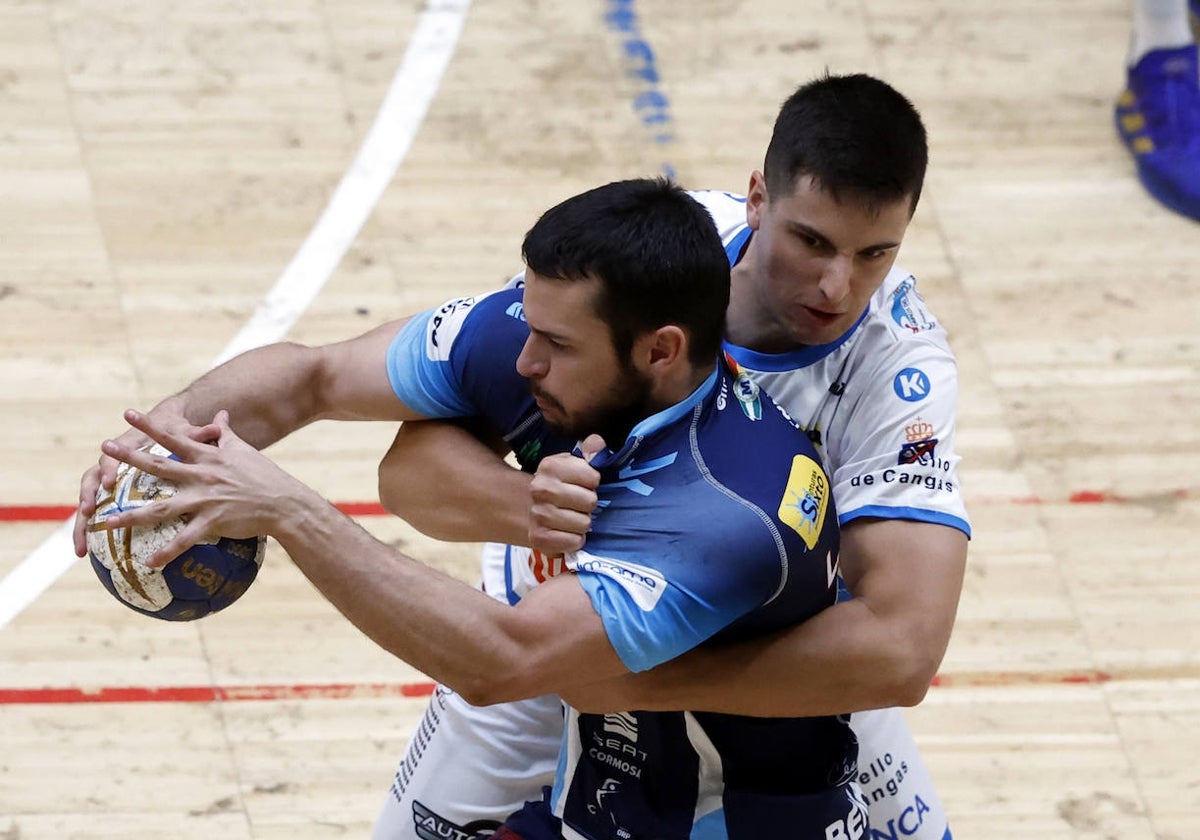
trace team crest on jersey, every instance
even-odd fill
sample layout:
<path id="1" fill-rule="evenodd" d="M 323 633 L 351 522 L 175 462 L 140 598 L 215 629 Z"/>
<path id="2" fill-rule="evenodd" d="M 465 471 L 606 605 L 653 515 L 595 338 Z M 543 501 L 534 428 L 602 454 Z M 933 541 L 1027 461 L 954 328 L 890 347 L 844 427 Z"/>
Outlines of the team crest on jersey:
<path id="1" fill-rule="evenodd" d="M 909 277 L 898 286 L 892 295 L 891 316 L 893 320 L 897 325 L 914 333 L 932 329 L 937 325 L 924 305 L 923 299 L 916 290 L 914 278 Z"/>
<path id="2" fill-rule="evenodd" d="M 929 465 L 934 463 L 936 456 L 936 447 L 938 440 L 934 436 L 935 431 L 934 426 L 918 417 L 913 423 L 904 427 L 906 443 L 902 445 L 898 456 L 897 465 L 917 464 Z"/>
<path id="3" fill-rule="evenodd" d="M 828 507 L 829 495 L 829 484 L 825 472 L 818 463 L 804 455 L 796 455 L 793 460 L 788 482 L 778 510 L 778 518 L 798 534 L 811 551 L 818 543 Z"/>
<path id="4" fill-rule="evenodd" d="M 935 438 L 921 441 L 903 444 L 898 455 L 897 465 L 919 464 L 924 465 L 933 465 L 936 460 L 936 446 L 939 441 Z"/>
<path id="5" fill-rule="evenodd" d="M 464 297 L 446 303 L 438 309 L 428 323 L 426 341 L 426 356 L 432 361 L 448 361 L 451 348 L 467 316 L 477 301 L 475 297 Z"/>
<path id="6" fill-rule="evenodd" d="M 734 385 L 734 392 L 746 416 L 753 421 L 762 420 L 762 410 L 759 386 L 744 372 L 739 372 Z"/>

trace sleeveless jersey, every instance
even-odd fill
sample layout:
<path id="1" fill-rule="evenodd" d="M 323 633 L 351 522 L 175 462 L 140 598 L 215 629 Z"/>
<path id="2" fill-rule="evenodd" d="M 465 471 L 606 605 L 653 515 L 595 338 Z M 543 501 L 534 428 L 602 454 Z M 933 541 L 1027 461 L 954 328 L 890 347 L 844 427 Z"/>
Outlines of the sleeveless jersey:
<path id="1" fill-rule="evenodd" d="M 564 557 L 562 570 L 577 574 L 621 660 L 633 671 L 648 669 L 705 642 L 749 637 L 798 623 L 836 600 L 837 518 L 825 473 L 809 440 L 765 395 L 721 365 L 689 398 L 639 423 L 619 451 L 607 451 L 592 462 L 601 473 L 600 500 L 585 550 Z M 707 713 L 580 714 L 569 708 L 551 804 L 566 837 L 753 838 L 768 836 L 825 837 L 829 825 L 865 825 L 865 809 L 854 782 L 857 746 L 845 718 L 758 719 Z M 523 466 L 531 469 L 543 455 L 573 446 L 547 427 L 514 363 L 527 335 L 519 287 L 476 298 L 460 299 L 410 320 L 389 349 L 388 372 L 396 395 L 408 406 L 430 417 L 479 416 L 503 431 Z"/>

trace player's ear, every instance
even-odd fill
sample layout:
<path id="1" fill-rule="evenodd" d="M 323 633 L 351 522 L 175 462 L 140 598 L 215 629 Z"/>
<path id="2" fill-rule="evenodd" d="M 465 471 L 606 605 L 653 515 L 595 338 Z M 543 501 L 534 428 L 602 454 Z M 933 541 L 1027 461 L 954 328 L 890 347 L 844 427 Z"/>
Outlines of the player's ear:
<path id="1" fill-rule="evenodd" d="M 684 329 L 676 325 L 667 324 L 647 334 L 644 352 L 644 358 L 652 368 L 665 371 L 678 365 L 688 363 L 688 335 Z"/>
<path id="2" fill-rule="evenodd" d="M 765 177 L 761 171 L 755 170 L 751 175 L 750 181 L 747 191 L 746 211 L 747 215 L 747 225 L 753 230 L 758 230 L 761 223 L 763 211 L 768 200 Z"/>

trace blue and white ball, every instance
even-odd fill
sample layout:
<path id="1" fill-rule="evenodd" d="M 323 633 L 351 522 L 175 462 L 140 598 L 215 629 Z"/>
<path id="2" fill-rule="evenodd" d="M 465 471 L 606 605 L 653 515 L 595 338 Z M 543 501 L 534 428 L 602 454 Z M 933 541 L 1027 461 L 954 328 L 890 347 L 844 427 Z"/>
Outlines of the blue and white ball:
<path id="1" fill-rule="evenodd" d="M 87 543 L 92 567 L 102 584 L 118 601 L 137 612 L 164 620 L 192 621 L 226 608 L 244 594 L 255 579 L 264 559 L 265 537 L 242 539 L 221 538 L 196 544 L 160 569 L 151 569 L 143 563 L 158 548 L 170 542 L 186 524 L 181 517 L 146 527 L 106 529 L 103 523 L 109 514 L 135 509 L 174 494 L 174 484 L 124 464 L 119 465 L 112 491 L 99 490 L 96 511 L 88 522 Z M 171 454 L 156 444 L 149 451 L 163 455 Z"/>

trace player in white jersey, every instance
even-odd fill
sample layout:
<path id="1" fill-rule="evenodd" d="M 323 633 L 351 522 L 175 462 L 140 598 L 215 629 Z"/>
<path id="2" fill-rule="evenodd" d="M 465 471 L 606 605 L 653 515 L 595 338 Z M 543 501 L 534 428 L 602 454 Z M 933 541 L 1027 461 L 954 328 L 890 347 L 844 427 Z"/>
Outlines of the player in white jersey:
<path id="1" fill-rule="evenodd" d="M 727 355 L 810 432 L 827 465 L 845 532 L 842 567 L 855 597 L 767 647 L 744 645 L 687 656 L 630 680 L 592 691 L 590 711 L 699 708 L 753 715 L 808 715 L 850 710 L 860 742 L 860 780 L 871 811 L 872 837 L 938 840 L 951 834 L 942 808 L 900 710 L 855 711 L 912 704 L 923 697 L 946 648 L 961 586 L 969 527 L 958 484 L 954 446 L 956 372 L 944 331 L 921 301 L 910 275 L 891 266 L 919 195 L 924 169 L 924 135 L 912 106 L 887 86 L 866 76 L 822 79 L 801 88 L 782 108 L 763 171 L 752 176 L 748 201 L 725 193 L 697 193 L 715 217 L 736 267 L 727 327 Z M 578 547 L 594 497 L 547 471 L 534 480 L 471 460 L 483 450 L 456 431 L 417 423 L 404 428 L 380 471 L 384 502 L 435 536 L 492 540 L 502 531 L 512 543 L 540 545 L 543 553 L 489 544 L 484 559 L 484 588 L 496 598 L 515 600 L 522 585 L 545 575 L 555 552 Z M 376 838 L 449 837 L 470 821 L 475 829 L 511 805 L 511 777 L 532 784 L 552 774 L 561 725 L 551 702 L 539 726 L 536 707 L 476 709 L 441 691 L 432 705 L 416 750 L 409 750 L 377 825 Z M 483 508 L 468 495 L 480 487 L 507 487 L 512 509 Z M 456 498 L 431 510 L 430 484 L 415 475 L 447 475 L 438 488 Z M 913 145 L 921 146 L 914 165 L 903 160 Z M 517 509 L 533 493 L 534 511 Z"/>

